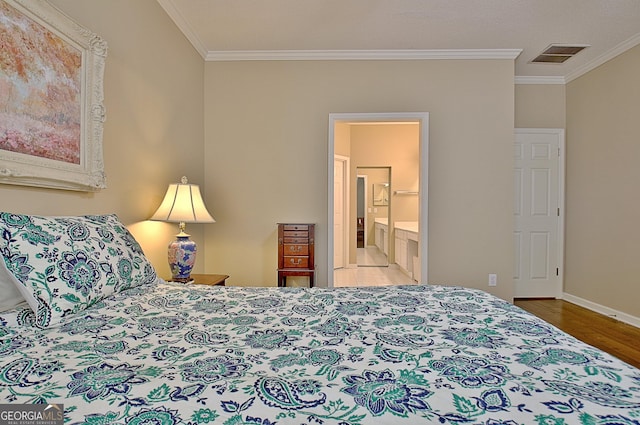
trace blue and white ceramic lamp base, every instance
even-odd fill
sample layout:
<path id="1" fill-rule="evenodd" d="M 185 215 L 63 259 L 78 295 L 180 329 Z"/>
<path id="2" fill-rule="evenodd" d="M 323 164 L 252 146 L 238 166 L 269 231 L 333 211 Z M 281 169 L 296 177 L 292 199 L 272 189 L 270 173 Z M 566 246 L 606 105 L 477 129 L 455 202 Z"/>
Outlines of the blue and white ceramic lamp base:
<path id="1" fill-rule="evenodd" d="M 189 239 L 189 235 L 182 231 L 177 235 L 177 239 L 169 244 L 168 249 L 168 259 L 169 265 L 172 275 L 172 281 L 187 282 L 190 280 L 190 275 L 196 260 L 196 252 L 197 248 L 195 242 Z"/>

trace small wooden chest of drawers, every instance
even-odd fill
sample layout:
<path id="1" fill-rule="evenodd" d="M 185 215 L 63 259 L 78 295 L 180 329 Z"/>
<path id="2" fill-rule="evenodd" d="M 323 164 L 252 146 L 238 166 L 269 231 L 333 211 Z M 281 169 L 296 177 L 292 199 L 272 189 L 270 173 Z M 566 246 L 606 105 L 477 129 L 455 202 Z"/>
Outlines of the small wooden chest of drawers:
<path id="1" fill-rule="evenodd" d="M 286 276 L 304 276 L 309 277 L 309 286 L 313 288 L 315 269 L 314 252 L 315 224 L 303 223 L 278 223 L 278 286 L 282 287 L 286 286 Z"/>

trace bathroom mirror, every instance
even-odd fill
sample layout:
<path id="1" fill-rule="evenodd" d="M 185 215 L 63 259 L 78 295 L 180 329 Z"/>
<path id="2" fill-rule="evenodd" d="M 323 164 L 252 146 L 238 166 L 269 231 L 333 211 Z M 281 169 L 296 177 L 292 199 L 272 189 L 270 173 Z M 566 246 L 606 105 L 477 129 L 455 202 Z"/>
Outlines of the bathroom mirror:
<path id="1" fill-rule="evenodd" d="M 373 206 L 388 206 L 389 202 L 389 183 L 373 183 Z"/>

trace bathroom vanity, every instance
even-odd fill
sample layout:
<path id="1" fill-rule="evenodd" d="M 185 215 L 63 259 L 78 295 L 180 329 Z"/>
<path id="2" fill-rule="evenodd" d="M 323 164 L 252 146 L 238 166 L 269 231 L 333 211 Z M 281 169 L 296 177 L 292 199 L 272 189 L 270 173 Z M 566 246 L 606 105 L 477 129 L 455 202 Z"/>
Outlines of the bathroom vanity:
<path id="1" fill-rule="evenodd" d="M 419 227 L 417 221 L 398 221 L 394 223 L 395 245 L 395 261 L 402 271 L 409 275 L 415 280 L 420 282 L 420 263 L 418 255 L 419 237 Z"/>
<path id="2" fill-rule="evenodd" d="M 388 237 L 388 218 L 374 218 L 374 236 L 375 244 L 380 251 L 384 252 L 385 255 L 389 256 Z"/>

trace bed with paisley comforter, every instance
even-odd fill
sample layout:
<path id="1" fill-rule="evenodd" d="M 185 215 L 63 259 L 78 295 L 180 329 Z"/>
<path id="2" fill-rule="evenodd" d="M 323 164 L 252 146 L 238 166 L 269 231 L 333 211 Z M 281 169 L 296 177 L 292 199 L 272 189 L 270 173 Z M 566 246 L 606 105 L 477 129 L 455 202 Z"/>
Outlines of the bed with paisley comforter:
<path id="1" fill-rule="evenodd" d="M 640 424 L 640 370 L 579 341 L 513 305 L 481 291 L 459 287 L 427 285 L 336 289 L 215 287 L 165 282 L 157 278 L 134 239 L 114 216 L 47 218 L 0 213 L 1 244 L 0 281 L 12 281 L 26 301 L 0 313 L 0 403 L 63 403 L 67 424 L 429 424 Z"/>

